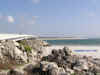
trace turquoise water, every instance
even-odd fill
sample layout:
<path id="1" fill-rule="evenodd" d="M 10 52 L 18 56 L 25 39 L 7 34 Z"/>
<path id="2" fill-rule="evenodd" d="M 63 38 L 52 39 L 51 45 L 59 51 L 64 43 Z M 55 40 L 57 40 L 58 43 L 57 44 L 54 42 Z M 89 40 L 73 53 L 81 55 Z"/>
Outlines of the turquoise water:
<path id="1" fill-rule="evenodd" d="M 75 40 L 46 40 L 49 44 L 54 45 L 100 45 L 100 39 L 79 39 Z"/>

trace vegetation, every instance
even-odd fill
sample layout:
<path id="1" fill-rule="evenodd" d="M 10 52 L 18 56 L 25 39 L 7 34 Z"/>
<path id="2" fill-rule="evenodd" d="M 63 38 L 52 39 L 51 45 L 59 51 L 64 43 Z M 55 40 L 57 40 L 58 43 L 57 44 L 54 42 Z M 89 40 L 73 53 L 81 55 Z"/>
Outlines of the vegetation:
<path id="1" fill-rule="evenodd" d="M 20 45 L 25 45 L 27 41 L 26 40 L 22 40 L 20 41 L 19 42 Z"/>
<path id="2" fill-rule="evenodd" d="M 31 52 L 32 48 L 28 45 L 26 40 L 23 40 L 18 43 L 23 46 L 26 52 Z"/>
<path id="3" fill-rule="evenodd" d="M 74 74 L 70 74 L 73 75 L 78 75 L 76 73 L 72 73 Z"/>
<path id="4" fill-rule="evenodd" d="M 31 52 L 32 48 L 30 46 L 26 45 L 24 45 L 25 51 L 27 52 Z"/>

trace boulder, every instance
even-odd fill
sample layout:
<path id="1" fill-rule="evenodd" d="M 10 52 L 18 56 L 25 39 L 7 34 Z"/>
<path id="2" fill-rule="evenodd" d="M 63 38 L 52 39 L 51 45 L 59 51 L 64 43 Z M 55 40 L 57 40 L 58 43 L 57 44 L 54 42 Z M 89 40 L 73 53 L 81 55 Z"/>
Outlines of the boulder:
<path id="1" fill-rule="evenodd" d="M 65 69 L 60 67 L 58 69 L 58 75 L 66 75 Z"/>
<path id="2" fill-rule="evenodd" d="M 7 73 L 5 72 L 0 72 L 0 75 L 7 75 Z"/>
<path id="3" fill-rule="evenodd" d="M 8 71 L 7 74 L 8 75 L 25 75 L 19 71 L 15 70 L 16 69 L 12 69 Z"/>
<path id="4" fill-rule="evenodd" d="M 64 47 L 63 50 L 66 56 L 70 56 L 72 53 L 72 52 L 68 47 Z"/>
<path id="5" fill-rule="evenodd" d="M 49 62 L 43 61 L 40 63 L 40 68 L 44 71 L 46 71 L 53 68 L 58 68 L 57 64 L 53 62 Z"/>

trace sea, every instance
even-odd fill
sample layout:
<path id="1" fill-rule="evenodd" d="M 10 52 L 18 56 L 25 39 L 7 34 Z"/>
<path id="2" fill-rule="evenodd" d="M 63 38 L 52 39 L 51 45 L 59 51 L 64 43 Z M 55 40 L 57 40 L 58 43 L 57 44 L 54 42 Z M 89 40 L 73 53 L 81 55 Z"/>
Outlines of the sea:
<path id="1" fill-rule="evenodd" d="M 71 39 L 57 40 L 44 40 L 47 42 L 52 45 L 86 45 L 89 46 L 87 45 L 93 46 L 91 45 L 95 46 L 99 46 L 100 44 L 100 38 L 89 38 L 87 39 Z"/>

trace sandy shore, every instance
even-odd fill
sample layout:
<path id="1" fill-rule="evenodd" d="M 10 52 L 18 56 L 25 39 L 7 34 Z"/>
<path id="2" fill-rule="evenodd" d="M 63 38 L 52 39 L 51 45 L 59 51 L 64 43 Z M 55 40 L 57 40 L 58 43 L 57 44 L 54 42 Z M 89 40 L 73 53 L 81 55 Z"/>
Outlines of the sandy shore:
<path id="1" fill-rule="evenodd" d="M 64 45 L 67 47 L 71 50 L 72 50 L 73 54 L 87 56 L 91 56 L 95 58 L 100 58 L 100 46 L 85 46 L 83 45 L 79 46 L 81 45 L 74 46 L 76 45 L 71 46 L 73 45 Z M 53 49 L 61 49 L 65 46 L 61 45 L 52 45 L 54 46 L 47 47 L 45 53 L 46 56 L 48 54 L 52 52 L 50 51 Z"/>

